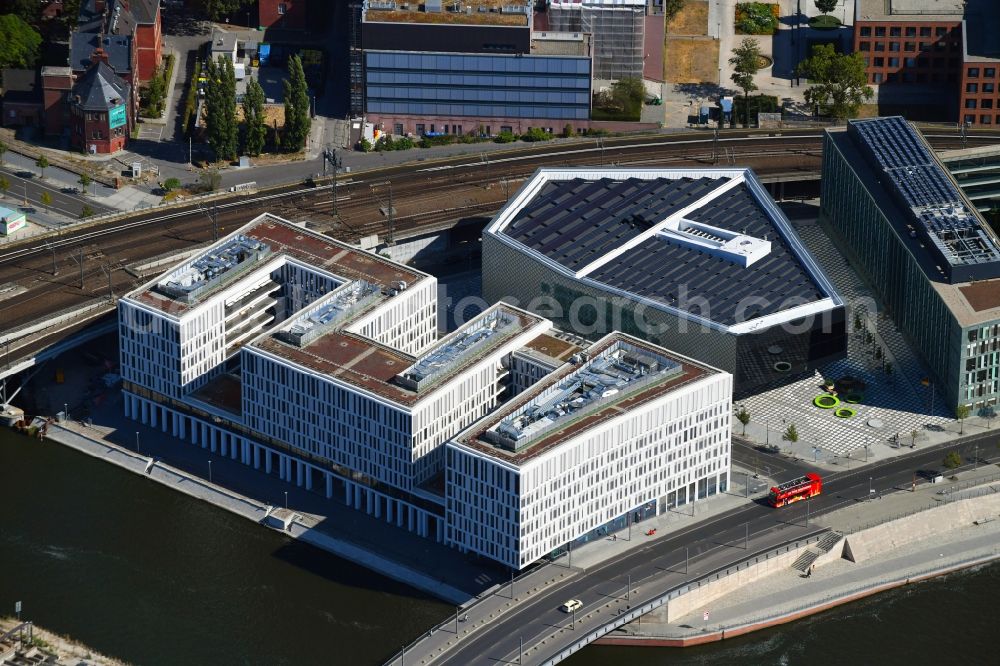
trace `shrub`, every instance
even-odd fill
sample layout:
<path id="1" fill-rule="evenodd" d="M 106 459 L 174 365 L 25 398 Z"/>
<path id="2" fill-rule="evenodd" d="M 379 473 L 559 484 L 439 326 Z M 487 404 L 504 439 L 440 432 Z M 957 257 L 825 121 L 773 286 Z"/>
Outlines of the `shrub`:
<path id="1" fill-rule="evenodd" d="M 778 5 L 759 2 L 745 2 L 736 4 L 735 17 L 736 30 L 740 34 L 748 34 L 771 35 L 775 33 L 778 27 L 779 9 Z"/>
<path id="2" fill-rule="evenodd" d="M 456 137 L 453 135 L 441 134 L 443 135 L 429 136 L 423 136 L 419 144 L 420 148 L 427 148 L 437 146 L 450 145 L 456 143 Z"/>
<path id="3" fill-rule="evenodd" d="M 540 128 L 528 128 L 528 131 L 520 137 L 522 141 L 531 142 L 546 141 L 551 139 L 552 135 Z"/>
<path id="4" fill-rule="evenodd" d="M 508 131 L 501 131 L 494 139 L 494 141 L 501 144 L 513 142 L 517 140 L 517 138 L 512 132 Z"/>
<path id="5" fill-rule="evenodd" d="M 94 215 L 95 213 L 94 209 L 88 205 L 83 205 L 80 216 L 81 219 L 85 219 L 89 217 Z"/>
<path id="6" fill-rule="evenodd" d="M 365 138 L 361 138 L 358 145 L 360 150 L 367 153 L 372 151 L 373 147 L 370 141 Z"/>
<path id="7" fill-rule="evenodd" d="M 170 191 L 179 188 L 181 184 L 178 178 L 173 178 L 173 177 L 165 180 L 162 184 L 162 188 L 166 191 Z"/>
<path id="8" fill-rule="evenodd" d="M 563 129 L 562 137 L 569 138 L 574 136 L 574 127 L 570 124 L 566 124 Z"/>

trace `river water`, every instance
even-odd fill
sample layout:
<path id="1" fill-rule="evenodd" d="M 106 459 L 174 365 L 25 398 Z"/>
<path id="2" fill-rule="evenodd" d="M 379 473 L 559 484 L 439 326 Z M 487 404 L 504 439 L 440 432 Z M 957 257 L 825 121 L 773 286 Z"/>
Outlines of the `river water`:
<path id="1" fill-rule="evenodd" d="M 409 588 L 143 478 L 51 442 L 39 442 L 0 429 L 0 484 L 4 499 L 0 514 L 0 614 L 10 614 L 15 600 L 24 601 L 24 616 L 54 631 L 69 635 L 102 652 L 139 664 L 376 664 L 449 613 L 452 608 Z M 991 663 L 996 599 L 1000 598 L 1000 566 L 992 566 L 896 591 L 783 627 L 722 643 L 687 649 L 590 647 L 567 662 L 570 666 L 682 664 L 856 664 Z"/>

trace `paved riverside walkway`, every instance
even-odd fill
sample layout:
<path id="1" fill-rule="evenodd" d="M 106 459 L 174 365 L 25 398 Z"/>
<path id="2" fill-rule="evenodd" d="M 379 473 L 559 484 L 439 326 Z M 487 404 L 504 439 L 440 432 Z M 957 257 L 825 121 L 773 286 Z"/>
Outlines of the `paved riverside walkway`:
<path id="1" fill-rule="evenodd" d="M 649 616 L 615 631 L 599 641 L 605 644 L 640 644 L 674 646 L 692 645 L 725 638 L 791 621 L 868 595 L 956 570 L 1000 559 L 1000 514 L 990 521 L 977 524 L 956 525 L 945 537 L 938 535 L 913 542 L 857 564 L 845 559 L 839 559 L 816 568 L 810 577 L 791 567 L 739 587 L 738 591 L 699 608 L 669 624 Z M 817 519 L 817 523 L 848 534 L 877 522 L 891 520 L 900 515 L 939 505 L 949 498 L 960 499 L 988 487 L 1000 493 L 1000 477 L 997 466 L 990 465 L 960 474 L 958 482 L 920 486 L 915 492 L 897 493 L 824 515 Z M 709 612 L 709 621 L 704 620 L 704 612 Z"/>
<path id="2" fill-rule="evenodd" d="M 482 597 L 509 595 L 510 572 L 503 567 L 409 533 L 317 493 L 310 492 L 241 463 L 177 439 L 164 432 L 126 419 L 122 414 L 120 391 L 110 391 L 91 414 L 92 426 L 73 421 L 50 425 L 49 438 L 142 475 L 152 455 L 158 462 L 149 474 L 151 479 L 260 523 L 271 506 L 273 519 L 280 524 L 290 514 L 297 516 L 285 533 L 456 605 L 467 606 Z M 745 497 L 744 474 L 737 473 L 731 491 L 642 522 L 629 530 L 583 545 L 554 564 L 541 565 L 523 575 L 516 586 L 536 587 L 567 577 L 631 550 L 649 545 L 651 540 L 669 535 L 751 501 Z M 766 492 L 771 480 L 750 478 L 750 497 Z M 644 533 L 654 527 L 658 532 L 651 538 Z"/>

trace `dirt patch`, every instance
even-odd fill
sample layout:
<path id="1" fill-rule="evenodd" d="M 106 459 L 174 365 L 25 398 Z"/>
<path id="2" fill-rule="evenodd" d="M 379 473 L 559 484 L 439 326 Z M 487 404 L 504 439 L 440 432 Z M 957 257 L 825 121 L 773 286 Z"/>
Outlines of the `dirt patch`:
<path id="1" fill-rule="evenodd" d="M 276 122 L 279 128 L 284 127 L 284 105 L 280 104 L 265 104 L 264 109 L 265 123 L 269 128 L 274 127 Z M 236 110 L 236 119 L 238 123 L 243 123 L 243 116 L 242 105 L 237 105 Z"/>
<path id="2" fill-rule="evenodd" d="M 666 81 L 672 83 L 718 83 L 718 40 L 705 38 L 699 39 L 667 38 L 664 54 L 664 70 Z"/>
<path id="3" fill-rule="evenodd" d="M 670 35 L 707 35 L 707 27 L 709 7 L 708 2 L 688 0 L 684 7 L 667 26 L 668 40 Z"/>

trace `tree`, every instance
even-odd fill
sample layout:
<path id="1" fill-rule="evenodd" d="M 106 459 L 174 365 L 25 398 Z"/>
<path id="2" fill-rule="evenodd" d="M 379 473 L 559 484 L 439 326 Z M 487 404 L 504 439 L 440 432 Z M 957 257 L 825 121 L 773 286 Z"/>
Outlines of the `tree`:
<path id="1" fill-rule="evenodd" d="M 0 176 L 0 192 L 5 197 L 10 186 L 10 181 L 4 176 Z"/>
<path id="2" fill-rule="evenodd" d="M 789 424 L 785 432 L 783 433 L 782 438 L 783 440 L 795 443 L 799 440 L 799 436 L 795 424 Z"/>
<path id="3" fill-rule="evenodd" d="M 663 11 L 668 28 L 669 24 L 685 6 L 685 0 L 664 0 L 663 5 Z"/>
<path id="4" fill-rule="evenodd" d="M 992 419 L 996 418 L 997 413 L 994 407 L 990 406 L 983 406 L 978 412 L 978 416 L 985 419 L 987 422 L 987 428 L 989 430 Z"/>
<path id="5" fill-rule="evenodd" d="M 82 188 L 85 193 L 90 184 L 93 182 L 91 177 L 87 173 L 82 173 L 78 181 Z"/>
<path id="6" fill-rule="evenodd" d="M 955 412 L 956 416 L 960 423 L 960 434 L 964 434 L 964 419 L 968 417 L 971 412 L 971 408 L 967 405 L 963 404 L 959 404 L 956 408 Z"/>
<path id="7" fill-rule="evenodd" d="M 180 179 L 173 177 L 167 179 L 163 182 L 161 186 L 164 191 L 168 192 L 175 189 L 179 188 L 181 185 Z"/>
<path id="8" fill-rule="evenodd" d="M 252 4 L 253 0 L 194 0 L 193 6 L 208 19 L 215 21 L 229 15 L 235 14 L 248 5 Z"/>
<path id="9" fill-rule="evenodd" d="M 749 104 L 748 98 L 749 92 L 759 89 L 753 79 L 760 68 L 761 59 L 760 46 L 754 38 L 744 38 L 738 46 L 733 49 L 729 63 L 734 69 L 731 79 L 744 92 L 745 112 L 744 124 L 749 126 Z"/>
<path id="10" fill-rule="evenodd" d="M 301 150 L 304 146 L 310 130 L 309 99 L 307 85 L 302 67 L 301 60 L 298 56 L 291 56 L 288 62 L 288 71 L 289 77 L 283 81 L 284 93 L 285 119 L 283 144 L 290 153 Z"/>
<path id="11" fill-rule="evenodd" d="M 798 74 L 808 79 L 812 85 L 805 92 L 806 101 L 813 105 L 825 115 L 829 115 L 839 120 L 855 117 L 862 103 L 871 98 L 873 94 L 871 87 L 867 85 L 867 76 L 862 53 L 838 54 L 832 44 L 815 45 L 812 50 L 812 56 L 802 61 L 798 67 Z"/>
<path id="12" fill-rule="evenodd" d="M 40 198 L 41 203 L 47 210 L 50 205 L 51 207 L 52 198 L 48 191 L 43 191 Z"/>
<path id="13" fill-rule="evenodd" d="M 39 33 L 18 16 L 13 14 L 2 14 L 0 18 L 0 68 L 33 68 L 37 60 L 42 39 Z"/>
<path id="14" fill-rule="evenodd" d="M 235 117 L 235 73 L 231 59 L 220 56 L 216 62 L 208 61 L 206 65 L 206 74 L 207 78 L 205 100 L 206 115 L 205 120 L 208 143 L 212 148 L 217 160 L 233 160 L 237 152 L 238 129 Z"/>
<path id="15" fill-rule="evenodd" d="M 80 219 L 85 219 L 94 215 L 95 213 L 94 209 L 89 205 L 85 204 L 82 208 L 80 215 Z"/>
<path id="16" fill-rule="evenodd" d="M 817 8 L 822 14 L 827 14 L 835 10 L 838 4 L 838 0 L 814 0 Z"/>
<path id="17" fill-rule="evenodd" d="M 45 169 L 50 166 L 49 162 L 45 156 L 41 155 L 36 161 L 35 164 L 40 170 L 40 175 L 44 180 L 45 174 Z"/>
<path id="18" fill-rule="evenodd" d="M 949 469 L 954 469 L 962 465 L 963 461 L 960 455 L 957 451 L 951 451 L 943 458 L 943 465 Z"/>
<path id="19" fill-rule="evenodd" d="M 569 138 L 575 136 L 573 125 L 568 123 L 564 126 L 562 136 L 565 138 Z"/>
<path id="20" fill-rule="evenodd" d="M 746 425 L 751 421 L 751 416 L 749 412 L 745 407 L 746 406 L 741 406 L 735 415 L 736 419 L 742 424 L 742 433 L 745 437 Z"/>
<path id="21" fill-rule="evenodd" d="M 6 153 L 8 149 L 5 143 L 1 142 L 0 143 L 0 165 L 4 164 L 3 163 L 3 157 L 5 153 Z"/>
<path id="22" fill-rule="evenodd" d="M 266 139 L 267 128 L 264 113 L 265 93 L 257 80 L 251 78 L 248 83 L 242 104 L 245 125 L 244 152 L 249 155 L 254 156 L 258 155 L 263 151 Z"/>
<path id="23" fill-rule="evenodd" d="M 211 191 L 216 191 L 221 184 L 221 176 L 217 169 L 209 169 L 201 173 L 199 177 L 199 181 L 204 189 Z"/>

